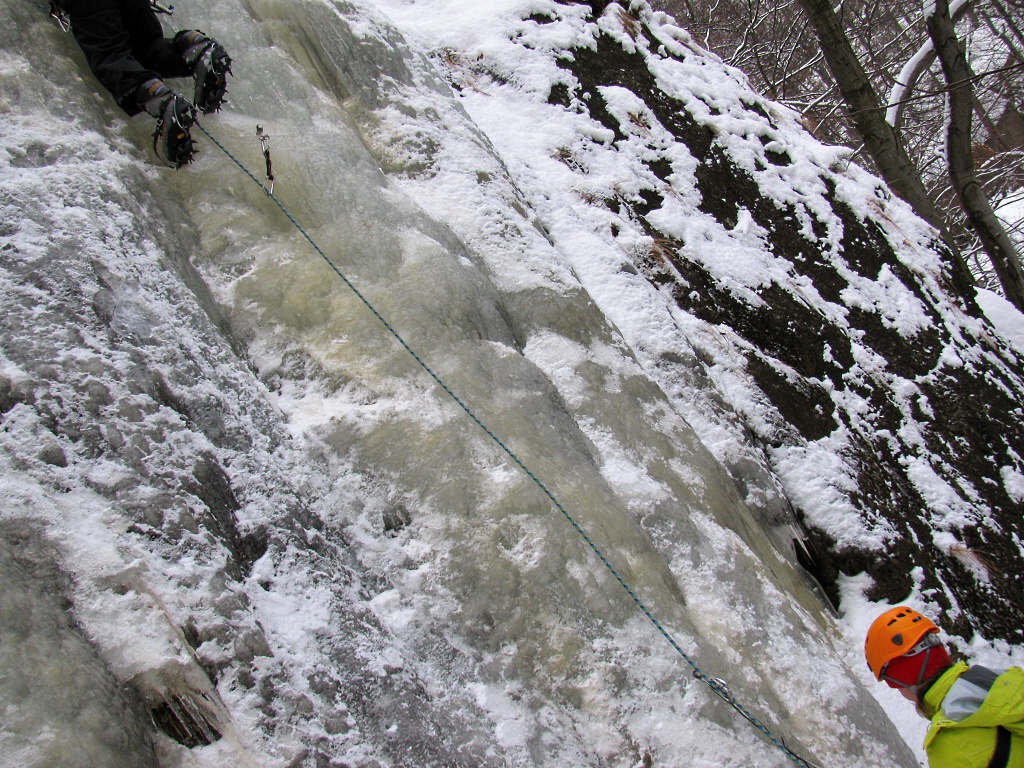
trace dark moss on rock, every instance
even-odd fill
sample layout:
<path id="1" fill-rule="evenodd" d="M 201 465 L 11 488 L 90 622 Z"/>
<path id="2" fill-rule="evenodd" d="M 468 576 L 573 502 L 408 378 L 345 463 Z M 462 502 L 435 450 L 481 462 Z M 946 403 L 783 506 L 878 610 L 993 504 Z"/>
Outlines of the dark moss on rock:
<path id="1" fill-rule="evenodd" d="M 779 415 L 774 435 L 761 435 L 769 456 L 774 448 L 819 440 L 842 428 L 848 443 L 847 465 L 855 472 L 856 487 L 847 497 L 866 525 L 886 533 L 884 550 L 853 547 L 809 526 L 805 543 L 818 578 L 830 600 L 837 601 L 839 575 L 867 572 L 874 580 L 873 599 L 903 600 L 916 586 L 949 611 L 950 628 L 968 638 L 975 630 L 991 638 L 1024 641 L 1024 557 L 1016 542 L 1024 539 L 1024 519 L 1001 479 L 1001 467 L 1024 455 L 1024 371 L 1020 360 L 985 337 L 971 339 L 963 327 L 948 329 L 943 313 L 953 309 L 980 317 L 971 289 L 939 242 L 933 245 L 948 269 L 939 278 L 941 297 L 899 259 L 880 222 L 861 218 L 837 197 L 833 180 L 822 171 L 834 219 L 843 227 L 838 249 L 827 245 L 825 222 L 812 220 L 808 232 L 794 208 L 770 198 L 683 103 L 658 88 L 640 37 L 654 38 L 641 24 L 631 35 L 641 44 L 629 51 L 608 35 L 598 35 L 595 48 L 577 48 L 560 61 L 573 83 L 552 89 L 551 103 L 581 105 L 620 142 L 626 139 L 629 127 L 620 125 L 601 96 L 601 87 L 616 86 L 631 90 L 697 161 L 695 173 L 700 212 L 733 230 L 745 212 L 764 234 L 767 248 L 838 311 L 827 316 L 800 299 L 791 286 L 768 281 L 746 296 L 719 283 L 690 245 L 659 230 L 647 217 L 661 205 L 657 190 L 605 203 L 642 227 L 655 245 L 635 257 L 636 269 L 654 284 L 669 291 L 681 308 L 709 324 L 729 328 L 750 346 L 746 369 Z M 910 331 L 870 306 L 846 306 L 844 289 L 862 281 L 899 281 L 921 305 L 916 327 Z M 955 526 L 962 543 L 952 548 L 937 545 L 934 533 L 950 510 L 922 489 L 920 476 L 929 472 L 959 492 L 958 513 L 977 515 L 977 525 Z M 784 167 L 794 161 L 762 137 L 767 163 Z M 672 175 L 671 162 L 647 165 L 662 183 Z M 745 106 L 770 121 L 764 106 L 753 98 Z M 595 19 L 609 3 L 597 0 L 590 3 Z M 875 360 L 870 370 L 858 365 L 858 356 Z M 843 401 L 857 401 L 859 410 L 848 409 Z"/>

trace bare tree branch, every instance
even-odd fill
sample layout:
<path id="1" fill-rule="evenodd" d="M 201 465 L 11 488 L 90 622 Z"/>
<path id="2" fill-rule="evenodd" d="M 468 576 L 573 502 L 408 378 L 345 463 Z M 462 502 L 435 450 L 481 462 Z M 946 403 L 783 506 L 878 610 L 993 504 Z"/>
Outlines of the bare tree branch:
<path id="1" fill-rule="evenodd" d="M 922 184 L 918 171 L 907 154 L 894 128 L 886 122 L 876 93 L 832 7 L 830 0 L 799 0 L 817 34 L 828 66 L 841 92 L 856 128 L 882 176 L 893 192 L 911 205 L 915 212 L 942 232 L 948 244 L 955 249 L 952 239 L 948 237 L 944 222 Z"/>
<path id="2" fill-rule="evenodd" d="M 946 242 L 957 246 L 974 274 L 989 287 L 995 273 L 951 183 L 945 151 L 947 78 L 922 45 L 931 40 L 917 0 L 830 0 L 838 6 L 833 9 L 866 78 L 877 95 L 893 93 L 888 104 L 871 110 L 889 109 L 896 135 L 937 215 L 931 221 L 945 224 Z M 734 66 L 746 72 L 755 88 L 802 113 L 804 123 L 820 140 L 855 148 L 859 162 L 890 182 L 860 130 L 823 54 L 826 50 L 802 12 L 802 0 L 651 0 L 652 4 L 681 18 L 692 34 Z M 1024 252 L 1024 206 L 1008 204 L 1024 187 L 1024 80 L 1017 69 L 1024 66 L 1024 0 L 968 0 L 972 8 L 958 22 L 969 43 L 968 58 L 985 81 L 965 80 L 958 89 L 972 84 L 973 140 L 977 180 L 998 214 L 1007 221 L 1005 227 L 1019 254 Z M 954 15 L 959 4 L 949 0 Z M 900 81 L 908 87 L 894 91 Z"/>
<path id="3" fill-rule="evenodd" d="M 947 135 L 947 157 L 950 175 L 954 190 L 994 267 L 1005 295 L 1019 310 L 1024 311 L 1024 271 L 1015 248 L 982 189 L 974 169 L 971 128 L 973 92 L 967 87 L 949 88 L 949 125 Z M 947 82 L 951 84 L 969 81 L 973 75 L 949 14 L 948 0 L 934 0 L 935 8 L 933 13 L 927 17 L 927 26 Z"/>
<path id="4" fill-rule="evenodd" d="M 906 95 L 915 89 L 920 78 L 932 65 L 937 58 L 930 37 L 917 53 L 910 60 L 901 72 L 894 87 L 890 93 L 887 120 L 897 130 L 901 129 L 904 114 L 903 106 L 908 103 Z M 954 24 L 966 13 L 971 4 L 969 0 L 965 2 L 955 3 L 951 10 L 953 17 Z"/>

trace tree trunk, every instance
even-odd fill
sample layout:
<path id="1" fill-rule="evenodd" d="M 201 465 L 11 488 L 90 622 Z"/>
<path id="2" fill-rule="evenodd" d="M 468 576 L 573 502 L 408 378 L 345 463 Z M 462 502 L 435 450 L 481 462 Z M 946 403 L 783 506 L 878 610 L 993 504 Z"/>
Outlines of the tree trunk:
<path id="1" fill-rule="evenodd" d="M 896 194 L 910 204 L 917 214 L 937 228 L 942 228 L 942 221 L 924 188 L 916 169 L 903 148 L 894 130 L 885 122 L 879 99 L 840 22 L 835 13 L 829 0 L 798 0 L 815 30 L 828 66 L 839 88 L 856 127 L 885 181 Z"/>
<path id="2" fill-rule="evenodd" d="M 949 124 L 947 134 L 947 159 L 951 181 L 958 199 L 990 258 L 1006 297 L 1020 310 L 1024 312 L 1024 274 L 1019 257 L 1013 244 L 995 213 L 976 176 L 974 167 L 971 130 L 973 90 L 970 78 L 974 77 L 949 15 L 948 0 L 935 0 L 935 11 L 927 19 L 927 25 L 949 89 Z"/>
<path id="3" fill-rule="evenodd" d="M 894 128 L 886 122 L 884 109 L 829 0 L 798 0 L 815 31 L 828 66 L 840 90 L 855 127 L 882 177 L 893 192 L 909 204 L 917 215 L 938 229 L 954 257 L 954 279 L 957 284 L 969 285 L 974 282 L 935 205 L 927 193 L 918 171 L 909 157 Z"/>
<path id="4" fill-rule="evenodd" d="M 905 100 L 916 87 L 919 80 L 924 73 L 929 70 L 937 58 L 932 41 L 928 40 L 919 50 L 919 53 L 910 60 L 917 59 L 912 69 L 904 68 L 897 79 L 898 92 L 894 87 L 893 93 L 900 92 L 900 103 L 889 105 L 887 121 L 898 131 L 902 129 L 903 117 L 906 104 Z M 967 0 L 951 10 L 954 22 L 958 22 L 972 6 L 974 0 Z M 932 49 L 926 53 L 926 48 Z"/>

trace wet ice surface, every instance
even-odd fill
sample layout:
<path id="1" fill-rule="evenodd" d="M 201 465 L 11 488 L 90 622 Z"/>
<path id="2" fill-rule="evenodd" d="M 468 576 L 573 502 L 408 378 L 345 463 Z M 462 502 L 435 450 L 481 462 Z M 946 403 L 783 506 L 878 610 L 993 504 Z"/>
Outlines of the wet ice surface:
<path id="1" fill-rule="evenodd" d="M 3 707 L 3 728 L 0 732 L 0 747 L 5 765 L 104 765 L 113 768 L 139 768 L 153 764 L 154 756 L 141 707 L 133 706 L 87 641 L 76 630 L 59 597 L 61 592 L 49 553 L 39 551 L 39 543 L 31 528 L 23 527 L 19 530 L 5 530 L 5 541 L 0 544 L 0 664 L 0 703 Z"/>
<path id="2" fill-rule="evenodd" d="M 427 376 L 261 191 L 204 138 L 197 164 L 178 174 L 153 167 L 144 120 L 124 121 L 86 73 L 78 50 L 31 6 L 2 8 L 0 36 L 0 230 L 2 234 L 0 388 L 3 415 L 0 529 L 6 543 L 26 524 L 48 543 L 33 556 L 64 576 L 34 586 L 5 569 L 5 611 L 18 600 L 40 605 L 42 627 L 61 627 L 81 664 L 105 683 L 78 709 L 99 719 L 73 746 L 123 744 L 144 757 L 152 739 L 162 765 L 550 766 L 666 764 L 780 766 L 791 763 L 699 684 L 539 490 Z M 845 661 L 848 645 L 791 559 L 784 505 L 746 502 L 775 495 L 751 459 L 751 486 L 741 491 L 687 422 L 720 419 L 721 404 L 685 414 L 644 371 L 637 354 L 578 278 L 583 266 L 555 247 L 506 165 L 425 57 L 381 12 L 401 17 L 401 3 L 227 1 L 208 8 L 182 7 L 173 22 L 215 33 L 237 59 L 228 110 L 202 123 L 257 174 L 262 160 L 254 125 L 270 134 L 278 196 L 350 280 L 461 398 L 551 489 L 702 668 L 729 681 L 738 697 L 790 744 L 827 765 L 915 764 L 915 760 Z M 225 739 L 188 750 L 146 724 L 145 711 L 176 694 L 208 702 Z M 669 311 L 626 272 L 604 284 L 662 329 Z M 61 739 L 39 739 L 5 719 L 0 744 L 18 742 L 18 765 L 44 764 Z M 2 685 L 0 705 L 60 721 L 61 681 L 35 692 L 32 710 Z M 135 711 L 143 725 L 116 727 L 117 706 Z M 587 253 L 588 231 L 579 227 L 579 252 Z M 507 1 L 477 13 L 519 9 Z"/>

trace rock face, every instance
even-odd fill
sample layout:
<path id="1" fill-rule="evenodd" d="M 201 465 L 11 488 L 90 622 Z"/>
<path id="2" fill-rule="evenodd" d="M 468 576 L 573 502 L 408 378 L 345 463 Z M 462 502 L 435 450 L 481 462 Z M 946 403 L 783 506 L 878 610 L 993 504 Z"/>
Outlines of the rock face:
<path id="1" fill-rule="evenodd" d="M 612 145 L 631 141 L 637 123 L 610 111 L 601 89 L 623 86 L 638 97 L 670 138 L 648 161 L 655 178 L 634 197 L 609 200 L 608 205 L 643 229 L 654 243 L 634 261 L 648 280 L 670 292 L 680 309 L 702 321 L 728 329 L 745 359 L 745 370 L 767 406 L 748 427 L 781 481 L 809 534 L 810 566 L 838 605 L 840 574 L 869 573 L 876 583 L 869 596 L 898 602 L 916 588 L 943 609 L 949 629 L 969 639 L 974 632 L 1015 643 L 1024 638 L 1024 582 L 1021 578 L 1021 458 L 1024 454 L 1021 358 L 983 323 L 971 289 L 955 271 L 938 240 L 923 238 L 908 251 L 910 235 L 892 224 L 888 191 L 848 185 L 843 161 L 818 169 L 811 200 L 778 199 L 776 181 L 794 167 L 806 174 L 806 151 L 783 133 L 772 106 L 751 98 L 746 116 L 748 135 L 762 145 L 719 138 L 730 109 L 699 91 L 659 88 L 658 73 L 666 68 L 656 49 L 660 37 L 638 16 L 614 4 L 592 3 L 594 16 L 616 16 L 633 45 L 612 34 L 598 35 L 593 46 L 573 48 L 562 64 L 571 77 L 550 95 L 553 102 L 580 107 L 615 135 Z M 683 145 L 696 165 L 691 174 L 700 201 L 695 208 L 730 229 L 756 230 L 773 268 L 758 285 L 735 289 L 744 276 L 716 263 L 721 255 L 662 216 L 675 168 L 668 159 L 675 143 Z M 864 531 L 877 532 L 879 548 L 854 540 L 821 509 L 822 496 L 806 497 L 793 481 L 813 471 L 793 456 L 815 456 L 814 446 L 825 446 L 842 467 L 842 478 L 822 477 Z M 678 57 L 683 65 L 704 55 L 688 50 Z M 933 251 L 931 264 L 922 264 L 920 251 Z"/>
<path id="2" fill-rule="evenodd" d="M 1020 470 L 1019 363 L 951 284 L 929 232 L 835 150 L 821 147 L 647 5 L 510 1 L 447 16 L 445 3 L 230 1 L 177 11 L 177 24 L 210 30 L 237 56 L 230 108 L 202 125 L 250 169 L 262 164 L 256 123 L 271 136 L 278 197 L 333 262 L 326 265 L 264 192 L 203 135 L 200 160 L 179 174 L 153 167 L 146 119 L 127 121 L 92 79 L 77 48 L 30 3 L 0 5 L 0 576 L 5 617 L 38 606 L 38 615 L 3 627 L 0 706 L 23 717 L 0 723 L 0 755 L 18 754 L 17 765 L 85 765 L 115 751 L 127 766 L 558 766 L 719 765 L 784 766 L 792 762 L 700 683 L 537 486 L 433 381 L 366 307 L 365 298 L 470 409 L 553 492 L 702 671 L 728 680 L 738 699 L 798 752 L 823 765 L 917 765 L 914 757 L 859 679 L 809 565 L 834 599 L 839 572 L 873 574 L 878 595 L 902 597 L 914 586 L 966 627 L 1013 639 L 1012 511 Z M 25 680 L 45 675 L 70 658 L 93 695 L 64 696 L 73 683 L 54 676 L 27 696 Z M 52 736 L 69 703 L 86 714 L 74 740 Z"/>

